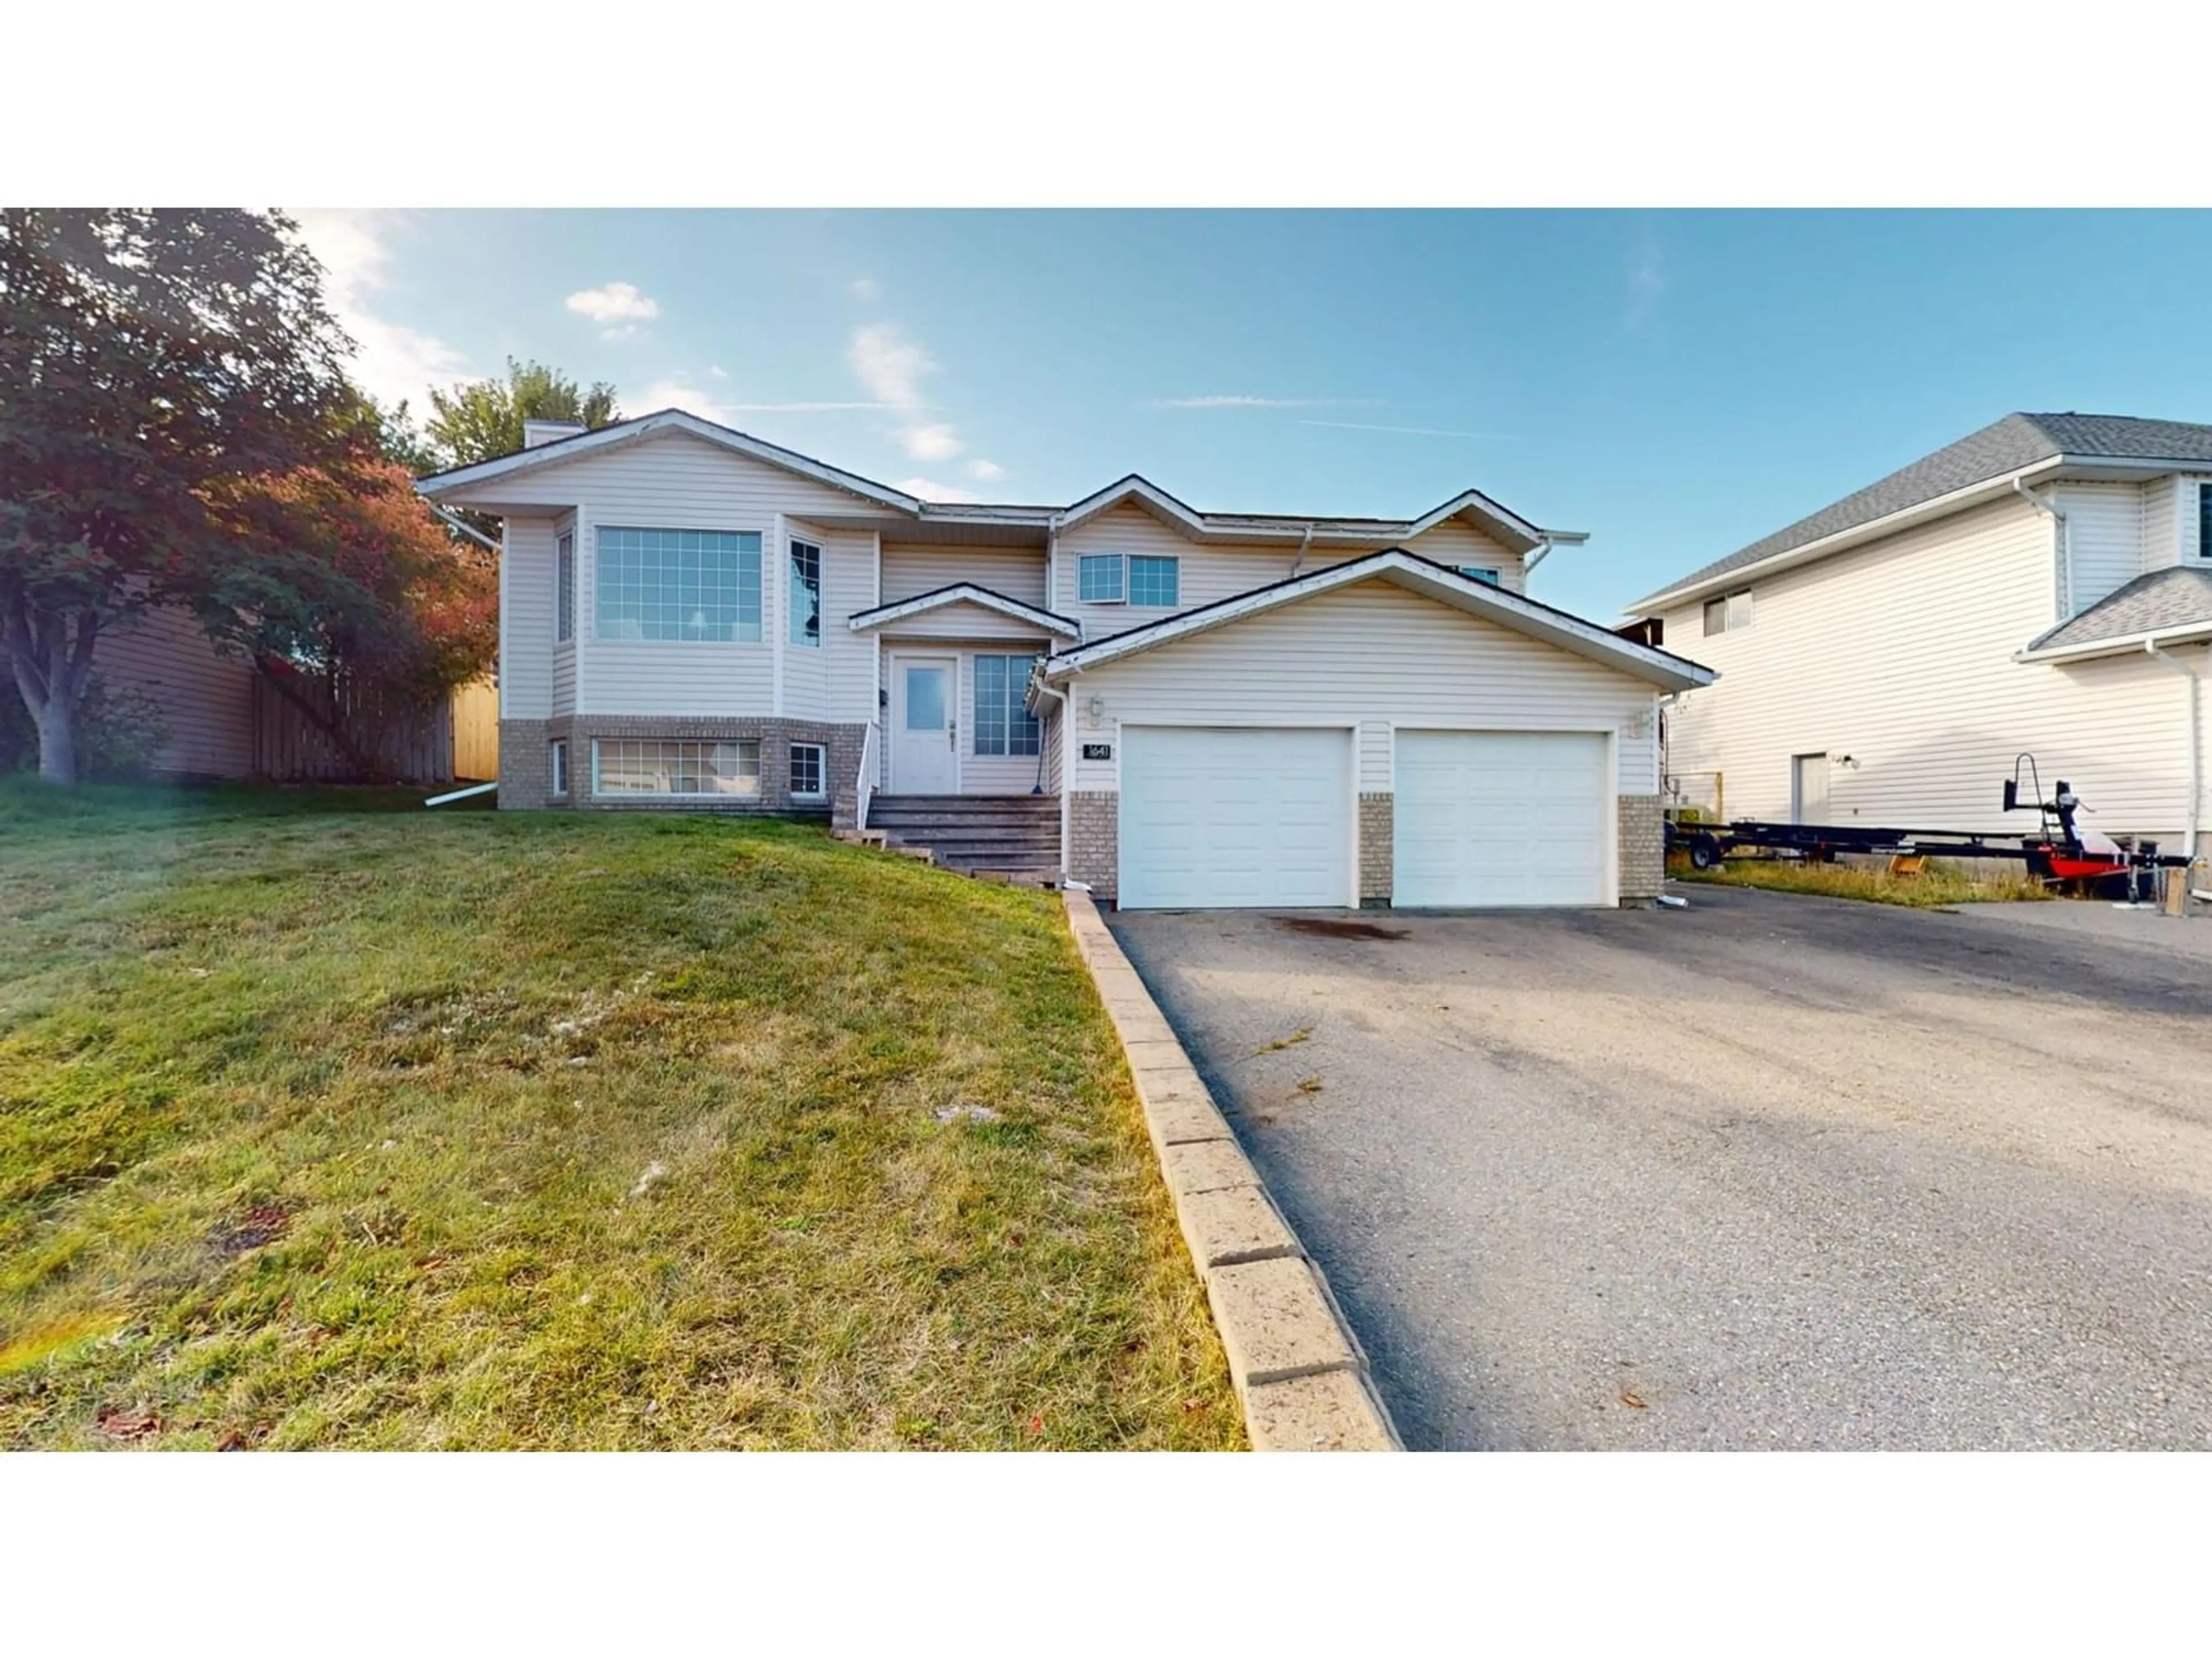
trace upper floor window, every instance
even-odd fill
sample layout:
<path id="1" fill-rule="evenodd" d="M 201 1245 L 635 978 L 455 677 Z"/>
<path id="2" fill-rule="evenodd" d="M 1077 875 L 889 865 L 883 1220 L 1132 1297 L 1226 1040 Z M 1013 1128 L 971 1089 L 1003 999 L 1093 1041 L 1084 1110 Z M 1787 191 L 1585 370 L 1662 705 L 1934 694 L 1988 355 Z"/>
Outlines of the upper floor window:
<path id="1" fill-rule="evenodd" d="M 2198 535 L 2196 552 L 2199 559 L 2212 561 L 2212 483 L 2198 485 Z"/>
<path id="2" fill-rule="evenodd" d="M 1128 603 L 1133 606 L 1174 609 L 1179 603 L 1179 559 L 1172 556 L 1131 556 L 1128 559 Z"/>
<path id="3" fill-rule="evenodd" d="M 789 641 L 796 646 L 817 647 L 821 644 L 821 550 L 818 545 L 794 539 L 790 544 Z"/>
<path id="4" fill-rule="evenodd" d="M 576 579 L 574 537 L 573 532 L 564 532 L 558 537 L 556 547 L 556 642 L 571 641 L 574 636 Z"/>
<path id="5" fill-rule="evenodd" d="M 604 526 L 596 532 L 595 637 L 603 641 L 759 641 L 762 637 L 762 538 L 761 533 Z"/>
<path id="6" fill-rule="evenodd" d="M 1029 656 L 978 654 L 974 659 L 975 691 L 974 752 L 978 756 L 1036 756 L 1040 751 L 1040 724 L 1025 710 L 1026 691 L 1036 658 Z"/>
<path id="7" fill-rule="evenodd" d="M 1456 567 L 1458 573 L 1470 579 L 1493 586 L 1501 586 L 1501 574 L 1498 568 L 1464 565 Z"/>
<path id="8" fill-rule="evenodd" d="M 1079 601 L 1086 604 L 1122 603 L 1125 599 L 1123 558 L 1120 554 L 1086 554 L 1079 558 Z"/>
<path id="9" fill-rule="evenodd" d="M 1179 605 L 1179 560 L 1178 556 L 1112 554 L 1083 554 L 1079 560 L 1079 601 L 1086 604 L 1127 604 L 1133 606 L 1173 609 Z"/>
<path id="10" fill-rule="evenodd" d="M 1751 591 L 1747 589 L 1705 602 L 1703 611 L 1704 635 L 1708 636 L 1751 627 L 1753 617 L 1753 602 Z"/>

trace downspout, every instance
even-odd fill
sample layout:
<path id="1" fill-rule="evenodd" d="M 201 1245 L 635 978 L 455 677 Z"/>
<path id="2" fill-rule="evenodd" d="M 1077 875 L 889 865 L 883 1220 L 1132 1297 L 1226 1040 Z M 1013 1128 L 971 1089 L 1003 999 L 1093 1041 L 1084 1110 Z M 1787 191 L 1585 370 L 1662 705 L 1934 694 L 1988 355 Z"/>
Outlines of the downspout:
<path id="1" fill-rule="evenodd" d="M 2200 806 L 2204 786 L 2202 703 L 2203 672 L 2147 639 L 2143 647 L 2147 654 L 2190 678 L 2188 727 L 2190 751 L 2188 795 L 2185 835 L 2192 883 L 2199 854 Z"/>
<path id="2" fill-rule="evenodd" d="M 501 544 L 495 541 L 434 501 L 425 498 L 425 503 L 435 517 L 450 528 L 471 539 L 485 549 L 495 553 L 501 551 Z"/>
<path id="3" fill-rule="evenodd" d="M 2025 501 L 2051 516 L 2055 524 L 2058 568 L 2055 574 L 2055 605 L 2057 611 L 2057 620 L 2063 622 L 2074 615 L 2069 524 L 2067 514 L 2027 487 L 2017 477 L 2012 482 L 2012 487 Z"/>
<path id="4" fill-rule="evenodd" d="M 1524 586 L 1527 578 L 1548 555 L 1555 544 L 1549 535 L 1540 532 L 1537 544 L 1531 556 L 1524 558 L 1523 564 Z"/>
<path id="5" fill-rule="evenodd" d="M 1315 523 L 1310 520 L 1306 525 L 1298 552 L 1295 556 L 1287 579 L 1295 579 L 1298 574 L 1304 560 L 1310 548 L 1316 528 Z"/>

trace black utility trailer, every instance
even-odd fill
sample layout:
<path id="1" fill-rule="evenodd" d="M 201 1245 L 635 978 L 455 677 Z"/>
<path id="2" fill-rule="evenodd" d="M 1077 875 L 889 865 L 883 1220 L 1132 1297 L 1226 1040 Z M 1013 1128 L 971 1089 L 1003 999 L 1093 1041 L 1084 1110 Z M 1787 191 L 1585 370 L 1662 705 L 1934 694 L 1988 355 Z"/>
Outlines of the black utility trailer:
<path id="1" fill-rule="evenodd" d="M 1695 869 L 1712 869 L 1731 851 L 1742 847 L 1796 855 L 1809 862 L 1832 862 L 1838 853 L 1895 857 L 1939 856 L 2020 861 L 2030 875 L 2045 880 L 2099 884 L 2126 881 L 2131 896 L 2139 896 L 2143 877 L 2154 869 L 2186 866 L 2187 857 L 2160 853 L 2157 842 L 2141 839 L 2130 847 L 2107 842 L 2098 847 L 2087 846 L 2074 821 L 2083 805 L 2062 779 L 2052 799 L 2031 800 L 2043 819 L 2038 831 L 2021 834 L 1739 820 L 1719 825 L 1666 820 L 1667 851 L 1684 851 Z M 2020 810 L 2021 771 L 2033 779 L 2033 757 L 2021 756 L 2002 788 L 2002 811 Z"/>

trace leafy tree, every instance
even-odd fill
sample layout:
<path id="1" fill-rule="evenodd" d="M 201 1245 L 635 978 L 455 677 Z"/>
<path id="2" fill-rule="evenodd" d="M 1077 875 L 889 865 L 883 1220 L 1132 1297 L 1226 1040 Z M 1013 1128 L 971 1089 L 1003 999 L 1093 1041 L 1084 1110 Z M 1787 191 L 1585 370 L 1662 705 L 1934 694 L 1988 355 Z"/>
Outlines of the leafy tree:
<path id="1" fill-rule="evenodd" d="M 139 612 L 201 593 L 242 555 L 209 492 L 241 476 L 283 475 L 312 463 L 329 444 L 333 414 L 349 397 L 338 368 L 347 343 L 324 305 L 319 268 L 283 216 L 234 210 L 0 210 L 0 656 L 37 729 L 41 775 L 64 784 L 77 779 L 76 721 L 100 634 Z"/>
<path id="2" fill-rule="evenodd" d="M 576 422 L 593 430 L 621 419 L 613 386 L 602 381 L 582 390 L 574 380 L 535 361 L 526 362 L 508 358 L 507 376 L 458 384 L 447 392 L 431 391 L 432 414 L 426 423 L 426 436 L 445 469 L 457 468 L 513 453 L 524 447 L 524 422 L 535 419 Z"/>
<path id="3" fill-rule="evenodd" d="M 343 459 L 283 474 L 235 480 L 217 492 L 217 505 L 250 556 L 234 562 L 198 599 L 196 609 L 211 638 L 246 653 L 266 683 L 325 735 L 364 780 L 384 776 L 385 738 L 395 726 L 422 716 L 453 687 L 484 671 L 495 653 L 498 631 L 496 555 L 448 533 L 415 492 L 409 470 L 362 443 Z"/>

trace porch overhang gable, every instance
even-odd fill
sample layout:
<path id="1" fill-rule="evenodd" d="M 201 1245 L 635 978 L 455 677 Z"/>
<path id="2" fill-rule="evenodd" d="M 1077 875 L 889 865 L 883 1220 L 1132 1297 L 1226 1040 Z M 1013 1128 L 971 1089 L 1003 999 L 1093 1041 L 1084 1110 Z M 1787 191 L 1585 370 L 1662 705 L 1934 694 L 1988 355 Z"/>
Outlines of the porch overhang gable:
<path id="1" fill-rule="evenodd" d="M 961 582 L 853 615 L 848 625 L 854 633 L 866 633 L 943 608 L 963 604 L 972 605 L 1036 628 L 1057 638 L 1076 641 L 1082 637 L 1079 623 L 973 583 Z"/>
<path id="2" fill-rule="evenodd" d="M 1039 666 L 1040 682 L 1055 685 L 1082 672 L 1364 580 L 1384 580 L 1454 608 L 1674 692 L 1712 684 L 1717 672 L 1671 653 L 1622 638 L 1601 625 L 1511 592 L 1398 548 L 1392 548 L 1055 653 Z"/>

